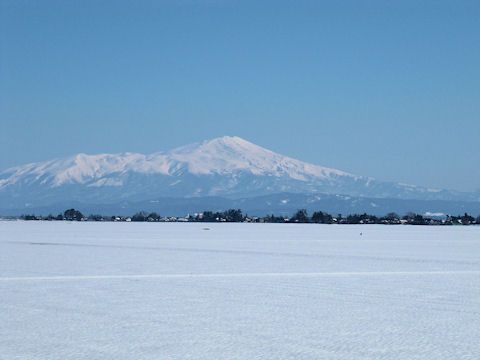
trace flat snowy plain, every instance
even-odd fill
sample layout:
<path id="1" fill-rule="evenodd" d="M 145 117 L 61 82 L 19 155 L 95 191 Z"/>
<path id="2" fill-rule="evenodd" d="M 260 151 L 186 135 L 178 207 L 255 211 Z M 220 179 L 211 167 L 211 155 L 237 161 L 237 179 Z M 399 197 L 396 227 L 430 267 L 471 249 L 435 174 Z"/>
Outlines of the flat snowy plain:
<path id="1" fill-rule="evenodd" d="M 480 227 L 347 226 L 264 224 L 191 224 L 24 222 L 0 222 L 0 360 L 23 359 L 269 359 L 432 359 L 480 359 Z"/>

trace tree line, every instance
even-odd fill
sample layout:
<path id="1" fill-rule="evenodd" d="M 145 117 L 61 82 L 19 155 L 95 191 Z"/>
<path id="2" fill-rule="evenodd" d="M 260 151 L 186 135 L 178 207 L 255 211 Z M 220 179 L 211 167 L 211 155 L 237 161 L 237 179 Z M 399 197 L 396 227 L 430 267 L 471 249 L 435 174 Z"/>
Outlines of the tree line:
<path id="1" fill-rule="evenodd" d="M 61 214 L 44 216 L 31 215 L 23 215 L 19 218 L 26 220 L 69 221 L 87 221 L 142 222 L 237 222 L 276 223 L 303 223 L 326 224 L 384 224 L 395 225 L 399 224 L 422 225 L 471 225 L 480 224 L 480 215 L 476 218 L 466 213 L 462 215 L 454 216 L 448 215 L 441 217 L 434 217 L 413 213 L 408 213 L 402 216 L 392 212 L 384 216 L 377 216 L 365 213 L 361 214 L 352 214 L 345 216 L 341 214 L 334 215 L 321 211 L 313 212 L 310 217 L 306 209 L 299 209 L 293 216 L 277 216 L 272 214 L 261 217 L 247 215 L 243 213 L 241 209 L 229 209 L 225 211 L 206 211 L 196 214 L 183 217 L 163 217 L 155 212 L 148 213 L 143 211 L 138 212 L 131 216 L 106 216 L 95 214 L 86 216 L 76 209 L 68 209 Z"/>

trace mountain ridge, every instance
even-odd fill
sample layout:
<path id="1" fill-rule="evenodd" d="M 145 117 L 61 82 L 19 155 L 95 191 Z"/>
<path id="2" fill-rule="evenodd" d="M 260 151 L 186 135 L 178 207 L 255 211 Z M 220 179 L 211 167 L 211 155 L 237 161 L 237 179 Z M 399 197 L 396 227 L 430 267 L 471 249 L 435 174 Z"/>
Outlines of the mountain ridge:
<path id="1" fill-rule="evenodd" d="M 0 202 L 4 208 L 18 208 L 24 206 L 42 206 L 61 201 L 87 201 L 93 203 L 112 203 L 124 200 L 139 201 L 164 197 L 191 197 L 220 196 L 228 198 L 253 197 L 285 192 L 309 194 L 338 194 L 361 197 L 424 200 L 461 201 L 478 201 L 478 194 L 428 188 L 398 183 L 380 181 L 370 177 L 356 175 L 343 171 L 309 163 L 276 153 L 236 136 L 226 136 L 146 155 L 138 153 L 101 154 L 89 155 L 82 153 L 67 157 L 13 167 L 0 173 Z"/>
<path id="2" fill-rule="evenodd" d="M 70 172 L 64 172 L 58 175 L 71 175 L 70 178 L 63 176 L 57 176 L 55 186 L 70 182 L 77 182 L 82 183 L 82 175 L 89 176 L 97 175 L 94 171 L 103 170 L 99 165 L 103 165 L 106 170 L 112 172 L 130 170 L 146 173 L 159 173 L 165 175 L 174 175 L 180 164 L 187 166 L 190 173 L 198 175 L 203 174 L 221 173 L 238 170 L 248 170 L 254 175 L 266 174 L 277 175 L 285 169 L 278 168 L 278 164 L 290 166 L 290 176 L 295 179 L 305 180 L 305 174 L 321 177 L 325 177 L 331 174 L 355 177 L 354 175 L 338 170 L 311 164 L 289 157 L 277 154 L 238 137 L 223 136 L 223 137 L 179 147 L 169 151 L 156 152 L 148 155 L 137 153 L 128 152 L 113 154 L 101 154 L 89 155 L 81 153 L 65 158 L 59 158 L 47 161 L 27 164 L 10 168 L 1 173 L 23 173 L 27 170 L 35 170 L 39 175 L 44 174 L 40 170 L 54 170 L 60 166 L 75 165 L 69 168 Z M 214 155 L 219 152 L 223 152 L 222 164 Z M 299 170 L 303 171 L 303 175 L 299 174 Z M 91 169 L 96 165 L 98 169 Z"/>

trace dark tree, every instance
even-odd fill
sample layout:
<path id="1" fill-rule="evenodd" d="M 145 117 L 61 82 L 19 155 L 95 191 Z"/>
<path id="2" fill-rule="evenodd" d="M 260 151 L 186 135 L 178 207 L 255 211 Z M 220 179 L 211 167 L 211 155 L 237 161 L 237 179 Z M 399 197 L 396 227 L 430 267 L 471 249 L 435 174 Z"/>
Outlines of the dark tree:
<path id="1" fill-rule="evenodd" d="M 418 214 L 416 214 L 413 219 L 411 223 L 414 225 L 426 225 L 427 222 L 426 221 L 422 215 Z"/>
<path id="2" fill-rule="evenodd" d="M 400 218 L 400 216 L 394 212 L 389 212 L 391 213 L 388 213 L 385 217 L 386 220 L 393 221 L 398 221 Z"/>
<path id="3" fill-rule="evenodd" d="M 323 211 L 317 211 L 319 212 L 314 212 L 311 219 L 314 223 L 330 224 L 333 222 L 333 218 L 330 214 L 322 212 Z"/>
<path id="4" fill-rule="evenodd" d="M 284 223 L 285 221 L 285 219 L 284 218 L 279 216 L 274 216 L 273 214 L 262 218 L 263 222 L 270 223 Z"/>
<path id="5" fill-rule="evenodd" d="M 413 221 L 413 220 L 416 215 L 416 214 L 412 212 L 409 212 L 405 215 L 404 215 L 402 219 L 411 222 L 409 221 Z"/>
<path id="6" fill-rule="evenodd" d="M 83 219 L 84 218 L 83 214 L 79 211 L 72 208 L 73 209 L 69 209 L 64 212 L 64 218 L 65 220 L 74 221 L 79 221 Z"/>
<path id="7" fill-rule="evenodd" d="M 226 219 L 226 221 L 231 222 L 241 222 L 245 219 L 244 218 L 240 209 L 229 209 L 224 213 L 222 217 Z"/>
<path id="8" fill-rule="evenodd" d="M 155 222 L 160 221 L 161 217 L 160 215 L 155 212 L 153 212 L 149 214 L 147 218 L 147 221 Z"/>
<path id="9" fill-rule="evenodd" d="M 142 211 L 133 215 L 131 219 L 134 222 L 142 222 L 147 221 L 147 217 L 148 217 L 146 213 Z"/>
<path id="10" fill-rule="evenodd" d="M 209 211 L 206 211 L 202 214 L 197 216 L 198 221 L 205 222 L 212 222 L 216 221 L 216 218 L 213 212 Z"/>
<path id="11" fill-rule="evenodd" d="M 464 214 L 460 219 L 462 224 L 465 225 L 469 225 L 474 223 L 475 221 L 474 217 L 473 217 L 466 213 L 464 213 Z"/>
<path id="12" fill-rule="evenodd" d="M 304 223 L 308 223 L 309 221 L 309 219 L 307 211 L 304 209 L 299 209 L 295 214 L 290 220 L 291 222 Z"/>

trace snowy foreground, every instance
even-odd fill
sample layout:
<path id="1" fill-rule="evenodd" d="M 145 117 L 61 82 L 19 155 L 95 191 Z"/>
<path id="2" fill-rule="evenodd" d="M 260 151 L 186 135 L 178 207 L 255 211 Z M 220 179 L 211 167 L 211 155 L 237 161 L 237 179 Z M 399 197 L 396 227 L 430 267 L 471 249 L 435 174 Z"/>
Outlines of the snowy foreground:
<path id="1" fill-rule="evenodd" d="M 349 226 L 264 224 L 164 224 L 36 222 L 0 222 L 0 359 L 156 359 L 432 359 L 480 359 L 480 227 Z"/>

